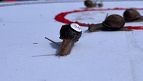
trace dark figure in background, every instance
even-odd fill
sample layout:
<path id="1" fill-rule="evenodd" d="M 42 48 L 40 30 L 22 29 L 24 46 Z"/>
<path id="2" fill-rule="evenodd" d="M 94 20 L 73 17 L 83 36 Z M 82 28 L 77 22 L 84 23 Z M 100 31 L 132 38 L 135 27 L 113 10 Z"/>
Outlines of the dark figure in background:
<path id="1" fill-rule="evenodd" d="M 123 16 L 125 20 L 125 22 L 138 22 L 143 21 L 143 16 L 141 16 L 141 15 L 137 10 L 133 9 L 126 9 L 123 14 Z"/>
<path id="2" fill-rule="evenodd" d="M 95 1 L 89 0 L 85 0 L 84 3 L 84 5 L 88 8 L 101 7 L 103 7 L 103 1 L 101 0 L 98 1 L 100 2 L 97 3 L 98 0 Z"/>
<path id="3" fill-rule="evenodd" d="M 92 1 L 93 0 L 85 0 L 84 3 L 84 5 L 88 8 L 96 7 L 97 3 Z"/>
<path id="4" fill-rule="evenodd" d="M 95 25 L 91 25 L 88 27 L 88 31 L 90 32 L 101 31 L 128 31 L 128 29 L 124 27 L 125 23 L 125 21 L 123 17 L 119 15 L 115 14 L 113 14 L 107 17 L 106 18 L 103 22 Z"/>

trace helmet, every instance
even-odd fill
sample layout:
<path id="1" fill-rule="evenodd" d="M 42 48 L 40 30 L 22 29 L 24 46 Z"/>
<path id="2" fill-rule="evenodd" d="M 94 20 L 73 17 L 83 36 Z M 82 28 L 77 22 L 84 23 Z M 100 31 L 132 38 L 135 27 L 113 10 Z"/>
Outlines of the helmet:
<path id="1" fill-rule="evenodd" d="M 107 30 L 118 30 L 124 26 L 125 22 L 123 17 L 119 15 L 115 14 L 111 14 L 113 15 L 108 16 L 103 22 L 102 24 L 104 29 Z"/>
<path id="2" fill-rule="evenodd" d="M 60 39 L 70 39 L 76 42 L 77 41 L 78 41 L 81 36 L 82 32 L 82 31 L 79 25 L 75 23 L 70 23 L 72 24 L 67 24 L 62 26 L 60 30 Z"/>
<path id="3" fill-rule="evenodd" d="M 139 12 L 134 9 L 126 9 L 123 14 L 123 16 L 125 20 L 125 21 L 129 22 L 133 21 L 138 20 L 142 17 Z"/>

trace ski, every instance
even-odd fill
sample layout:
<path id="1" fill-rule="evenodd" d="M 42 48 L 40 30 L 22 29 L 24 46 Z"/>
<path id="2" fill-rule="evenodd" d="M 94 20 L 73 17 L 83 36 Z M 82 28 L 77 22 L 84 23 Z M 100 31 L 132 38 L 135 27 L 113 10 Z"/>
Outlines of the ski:
<path id="1" fill-rule="evenodd" d="M 36 55 L 31 57 L 37 57 L 48 56 L 57 56 L 57 54 L 50 54 L 46 55 Z"/>
<path id="2" fill-rule="evenodd" d="M 46 39 L 58 46 L 59 46 L 61 45 L 51 39 L 47 37 L 44 38 Z"/>

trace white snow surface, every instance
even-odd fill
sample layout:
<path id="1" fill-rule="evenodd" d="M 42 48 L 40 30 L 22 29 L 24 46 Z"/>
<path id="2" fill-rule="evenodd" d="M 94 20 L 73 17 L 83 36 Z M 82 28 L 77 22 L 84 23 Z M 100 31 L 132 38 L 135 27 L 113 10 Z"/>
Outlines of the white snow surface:
<path id="1" fill-rule="evenodd" d="M 36 56 L 41 55 L 56 54 L 57 47 L 53 44 L 44 38 L 45 36 L 50 38 L 57 42 L 63 41 L 59 39 L 59 33 L 60 27 L 65 23 L 58 22 L 53 19 L 59 13 L 84 8 L 83 2 L 76 2 L 72 3 L 61 3 L 39 4 L 22 5 L 12 6 L 8 6 L 0 7 L 0 81 L 143 81 L 143 39 L 143 31 L 141 30 L 128 31 L 108 32 L 98 32 L 88 33 L 86 32 L 87 28 L 86 27 L 82 27 L 83 32 L 82 36 L 78 42 L 76 43 L 71 52 L 70 55 L 64 57 L 48 56 Z M 117 7 L 132 8 L 130 7 L 142 8 L 142 1 L 121 1 L 119 2 L 104 2 L 104 8 L 113 8 Z M 139 25 L 143 25 L 143 21 L 139 23 L 129 23 L 134 26 Z M 72 18 L 77 16 L 67 16 L 72 19 Z M 122 13 L 118 11 L 117 12 Z M 83 12 L 80 13 L 79 15 Z M 99 19 L 100 21 L 100 16 Z M 87 22 L 89 21 L 84 21 Z"/>

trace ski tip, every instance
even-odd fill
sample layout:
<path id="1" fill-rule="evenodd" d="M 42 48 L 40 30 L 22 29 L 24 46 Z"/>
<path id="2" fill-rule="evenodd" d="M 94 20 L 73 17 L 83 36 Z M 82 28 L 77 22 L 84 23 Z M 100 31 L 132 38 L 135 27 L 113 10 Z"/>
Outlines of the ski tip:
<path id="1" fill-rule="evenodd" d="M 50 38 L 44 37 L 45 39 L 49 39 Z"/>

